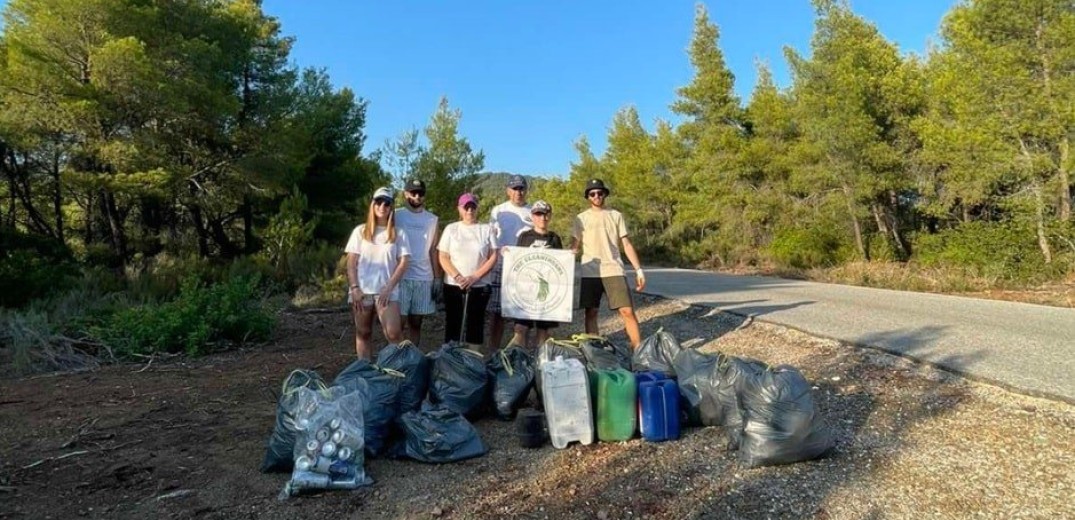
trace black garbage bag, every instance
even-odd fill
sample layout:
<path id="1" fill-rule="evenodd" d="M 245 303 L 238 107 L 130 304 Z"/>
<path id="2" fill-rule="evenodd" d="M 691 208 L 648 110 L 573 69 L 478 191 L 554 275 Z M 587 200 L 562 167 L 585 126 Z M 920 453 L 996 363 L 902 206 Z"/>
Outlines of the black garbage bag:
<path id="1" fill-rule="evenodd" d="M 404 438 L 393 450 L 393 456 L 410 458 L 424 463 L 445 463 L 459 461 L 484 455 L 488 450 L 473 425 L 462 415 L 441 404 L 432 404 L 427 401 L 422 406 L 421 410 L 404 413 L 399 419 L 404 433 Z"/>
<path id="2" fill-rule="evenodd" d="M 752 359 L 727 356 L 719 364 L 717 368 L 715 399 L 720 412 L 720 416 L 716 425 L 723 427 L 728 440 L 728 449 L 733 450 L 738 449 L 740 445 L 744 421 L 742 395 L 742 389 L 745 384 L 753 384 L 757 377 L 770 368 L 765 363 Z"/>
<path id="3" fill-rule="evenodd" d="M 381 456 L 392 434 L 392 428 L 400 413 L 399 407 L 401 390 L 406 376 L 399 371 L 379 367 L 366 360 L 359 359 L 353 362 L 337 375 L 333 385 L 341 386 L 351 392 L 362 388 L 356 380 L 364 380 L 368 389 L 363 414 L 364 424 L 365 450 L 372 457 Z"/>
<path id="4" fill-rule="evenodd" d="M 454 342 L 443 344 L 440 349 L 429 354 L 432 364 L 429 391 L 429 401 L 434 404 L 443 404 L 449 409 L 471 418 L 479 416 L 487 405 L 489 377 L 482 354 L 464 347 Z"/>
<path id="5" fill-rule="evenodd" d="M 409 341 L 404 341 L 398 344 L 390 344 L 381 349 L 376 358 L 377 366 L 397 371 L 405 375 L 401 386 L 399 398 L 399 407 L 400 413 L 418 410 L 428 391 L 430 372 L 430 362 L 421 351 Z"/>
<path id="6" fill-rule="evenodd" d="M 284 380 L 277 403 L 276 412 L 276 420 L 274 429 L 267 443 L 266 451 L 260 469 L 262 473 L 289 472 L 293 470 L 293 451 L 294 445 L 301 431 L 296 422 L 296 415 L 298 403 L 298 389 L 303 388 L 325 391 L 326 386 L 322 378 L 315 371 L 298 369 L 291 372 Z"/>
<path id="7" fill-rule="evenodd" d="M 534 360 L 523 348 L 513 345 L 497 351 L 487 365 L 492 382 L 493 394 L 493 402 L 497 416 L 504 420 L 511 420 L 527 398 L 534 384 L 535 378 Z"/>
<path id="8" fill-rule="evenodd" d="M 657 332 L 643 340 L 632 356 L 632 365 L 634 371 L 659 371 L 670 377 L 676 377 L 673 362 L 674 358 L 682 349 L 675 337 L 661 328 Z"/>
<path id="9" fill-rule="evenodd" d="M 558 357 L 562 357 L 564 360 L 571 359 L 577 359 L 585 366 L 586 360 L 581 348 L 576 342 L 549 338 L 539 347 L 537 356 L 535 360 L 535 386 L 537 390 L 539 407 L 541 406 L 541 368 L 545 363 L 553 361 Z"/>
<path id="10" fill-rule="evenodd" d="M 571 337 L 579 344 L 585 358 L 587 369 L 591 371 L 598 370 L 612 370 L 620 368 L 630 371 L 632 366 L 631 361 L 631 349 L 621 345 L 614 344 L 605 337 L 587 334 L 576 334 Z"/>
<path id="11" fill-rule="evenodd" d="M 833 447 L 835 441 L 812 397 L 810 384 L 798 369 L 788 366 L 780 366 L 776 368 L 755 373 L 745 373 L 739 383 L 740 400 L 744 421 L 739 452 L 740 462 L 749 467 L 787 464 L 821 457 Z"/>
<path id="12" fill-rule="evenodd" d="M 737 413 L 734 391 L 731 395 L 732 402 L 722 402 L 718 396 L 719 375 L 718 368 L 725 356 L 719 353 L 709 354 L 700 352 L 695 349 L 682 349 L 673 359 L 673 370 L 677 374 L 682 408 L 687 413 L 687 424 L 695 426 L 721 426 L 725 421 L 725 414 L 732 412 Z"/>

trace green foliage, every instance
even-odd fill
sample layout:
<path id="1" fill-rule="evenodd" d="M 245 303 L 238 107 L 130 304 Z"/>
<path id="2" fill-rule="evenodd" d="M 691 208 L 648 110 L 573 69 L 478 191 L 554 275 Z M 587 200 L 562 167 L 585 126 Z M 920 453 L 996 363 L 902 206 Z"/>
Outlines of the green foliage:
<path id="1" fill-rule="evenodd" d="M 817 267 L 829 267 L 835 265 L 841 260 L 842 236 L 837 230 L 831 227 L 817 227 L 815 228 L 792 228 L 779 231 L 774 237 L 769 247 L 769 253 L 775 261 L 783 265 L 801 269 L 807 269 Z"/>
<path id="2" fill-rule="evenodd" d="M 1035 283 L 1056 278 L 1063 275 L 1066 268 L 1071 267 L 1061 262 L 1045 263 L 1041 255 L 1031 222 L 1007 221 L 1003 222 L 972 222 L 934 234 L 924 234 L 917 237 L 916 259 L 925 266 L 945 266 L 962 268 L 974 275 L 997 280 Z"/>
<path id="3" fill-rule="evenodd" d="M 263 248 L 261 252 L 262 257 L 271 265 L 279 269 L 287 264 L 294 254 L 304 248 L 311 242 L 316 224 L 316 219 L 308 222 L 304 220 L 304 214 L 307 209 L 307 198 L 296 189 L 290 196 L 284 199 L 280 206 L 279 212 L 271 217 L 262 234 Z"/>
<path id="4" fill-rule="evenodd" d="M 189 355 L 201 355 L 212 351 L 213 343 L 220 341 L 242 343 L 267 339 L 275 323 L 274 313 L 263 300 L 256 277 L 233 279 L 223 283 L 207 286 L 192 279 L 184 282 L 177 299 L 162 303 L 149 303 L 118 311 L 106 319 L 95 331 L 102 340 L 113 347 L 114 352 L 119 355 L 185 352 Z"/>
<path id="5" fill-rule="evenodd" d="M 19 307 L 36 298 L 43 298 L 64 290 L 77 273 L 78 267 L 71 253 L 63 244 L 51 239 L 38 236 L 4 230 L 0 230 L 0 307 Z"/>

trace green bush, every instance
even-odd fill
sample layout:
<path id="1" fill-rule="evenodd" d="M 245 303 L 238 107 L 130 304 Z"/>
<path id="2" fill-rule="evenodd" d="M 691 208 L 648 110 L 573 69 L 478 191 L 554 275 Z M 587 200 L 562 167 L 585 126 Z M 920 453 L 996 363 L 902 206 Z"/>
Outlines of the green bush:
<path id="1" fill-rule="evenodd" d="M 77 272 L 78 266 L 68 248 L 60 242 L 38 236 L 25 234 L 3 229 L 0 233 L 0 307 L 21 307 L 33 299 L 47 297 L 65 288 Z"/>
<path id="2" fill-rule="evenodd" d="M 828 227 L 813 227 L 811 228 L 797 228 L 781 230 L 777 232 L 769 246 L 769 253 L 774 261 L 784 266 L 802 269 L 833 266 L 841 260 L 843 246 L 841 238 L 837 231 Z"/>
<path id="3" fill-rule="evenodd" d="M 997 280 L 1025 283 L 1040 282 L 1060 277 L 1068 267 L 1062 256 L 1051 264 L 1046 264 L 1038 243 L 1033 224 L 1028 222 L 988 222 L 974 221 L 934 234 L 919 234 L 916 241 L 916 259 L 924 265 L 957 267 L 966 269 L 975 275 Z"/>
<path id="4" fill-rule="evenodd" d="M 115 312 L 103 322 L 94 332 L 119 355 L 185 352 L 190 355 L 200 355 L 210 352 L 212 343 L 220 341 L 240 343 L 250 340 L 264 340 L 268 338 L 275 323 L 274 314 L 262 296 L 257 277 L 239 277 L 226 282 L 208 286 L 193 278 L 184 282 L 176 299 L 162 303 L 149 303 Z"/>

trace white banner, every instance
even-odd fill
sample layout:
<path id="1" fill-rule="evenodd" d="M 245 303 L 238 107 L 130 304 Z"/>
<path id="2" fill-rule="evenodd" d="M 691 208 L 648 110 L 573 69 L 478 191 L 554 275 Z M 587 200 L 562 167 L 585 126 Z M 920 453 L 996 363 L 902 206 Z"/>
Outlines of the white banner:
<path id="1" fill-rule="evenodd" d="M 574 300 L 574 283 L 575 257 L 571 250 L 507 246 L 501 249 L 504 263 L 501 290 L 502 315 L 511 318 L 571 323 Z"/>

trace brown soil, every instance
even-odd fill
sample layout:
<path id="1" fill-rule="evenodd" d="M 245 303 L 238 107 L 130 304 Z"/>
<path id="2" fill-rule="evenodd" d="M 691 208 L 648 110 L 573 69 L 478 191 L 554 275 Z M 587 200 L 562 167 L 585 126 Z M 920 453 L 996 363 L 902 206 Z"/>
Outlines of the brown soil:
<path id="1" fill-rule="evenodd" d="M 332 492 L 280 502 L 276 497 L 288 476 L 257 472 L 274 419 L 274 391 L 292 368 L 309 367 L 331 377 L 351 360 L 351 330 L 346 314 L 286 314 L 271 344 L 198 359 L 105 367 L 91 372 L 0 380 L 0 518 L 474 518 L 910 518 L 914 517 L 1075 518 L 1075 406 L 1017 395 L 898 358 L 671 301 L 643 298 L 639 307 L 645 335 L 662 326 L 688 345 L 797 366 L 816 384 L 815 395 L 839 442 L 829 458 L 780 467 L 746 469 L 724 447 L 723 433 L 717 428 L 688 429 L 680 441 L 655 444 L 641 441 L 527 450 L 517 447 L 511 424 L 485 418 L 476 424 L 491 451 L 485 457 L 449 465 L 425 465 L 408 461 L 370 460 L 366 467 L 376 484 L 356 492 Z M 605 315 L 601 330 L 623 342 L 619 320 Z M 425 332 L 430 347 L 444 333 L 437 323 L 428 323 Z"/>

